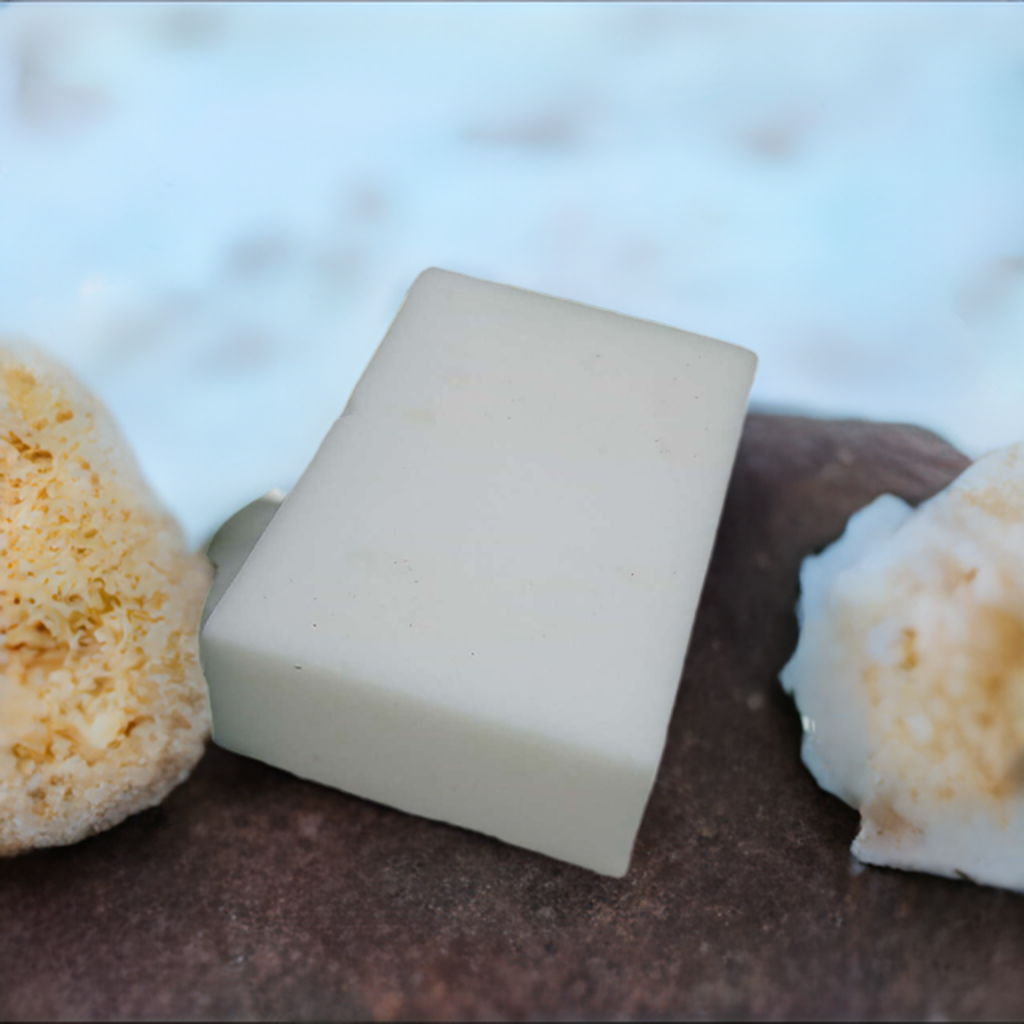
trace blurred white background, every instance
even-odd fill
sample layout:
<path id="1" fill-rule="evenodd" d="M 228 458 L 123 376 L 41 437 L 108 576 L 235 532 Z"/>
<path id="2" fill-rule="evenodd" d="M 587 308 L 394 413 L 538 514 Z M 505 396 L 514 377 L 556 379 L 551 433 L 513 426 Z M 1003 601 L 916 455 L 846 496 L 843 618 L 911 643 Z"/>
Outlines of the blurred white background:
<path id="1" fill-rule="evenodd" d="M 337 414 L 417 272 L 434 265 L 575 299 L 744 344 L 762 356 L 753 401 L 763 407 L 916 422 L 936 429 L 972 454 L 1024 437 L 1024 5 L 1018 4 L 654 4 L 28 5 L 0 5 L 0 331 L 33 336 L 75 368 L 111 405 L 158 490 L 198 542 L 238 507 L 270 487 L 292 485 Z"/>

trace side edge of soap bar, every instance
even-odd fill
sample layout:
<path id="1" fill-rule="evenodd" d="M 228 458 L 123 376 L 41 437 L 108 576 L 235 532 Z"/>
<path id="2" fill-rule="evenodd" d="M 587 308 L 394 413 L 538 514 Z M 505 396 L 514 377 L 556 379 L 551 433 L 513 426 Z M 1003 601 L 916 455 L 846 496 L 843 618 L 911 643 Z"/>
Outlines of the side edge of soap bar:
<path id="1" fill-rule="evenodd" d="M 596 752 L 537 742 L 532 736 L 449 713 L 410 697 L 397 698 L 383 688 L 347 680 L 339 687 L 335 671 L 308 664 L 287 664 L 272 656 L 237 647 L 214 630 L 204 636 L 204 666 L 217 685 L 211 689 L 215 741 L 226 749 L 263 760 L 297 775 L 397 809 L 470 829 L 616 878 L 625 875 L 654 773 L 650 765 L 618 763 Z M 237 713 L 245 707 L 260 709 L 258 714 Z"/>

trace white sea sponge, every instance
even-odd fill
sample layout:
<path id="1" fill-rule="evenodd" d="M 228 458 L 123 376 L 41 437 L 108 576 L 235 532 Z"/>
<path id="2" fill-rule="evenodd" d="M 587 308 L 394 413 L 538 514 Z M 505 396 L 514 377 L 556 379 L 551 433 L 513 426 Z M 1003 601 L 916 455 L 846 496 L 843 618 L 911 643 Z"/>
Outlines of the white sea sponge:
<path id="1" fill-rule="evenodd" d="M 34 847 L 68 844 L 114 825 L 136 811 L 158 804 L 172 788 L 185 779 L 201 755 L 209 732 L 208 696 L 197 658 L 197 628 L 211 573 L 206 559 L 188 552 L 179 528 L 156 500 L 141 475 L 128 445 L 104 407 L 71 375 L 35 348 L 0 342 L 0 599 L 0 855 L 16 854 Z"/>
<path id="2" fill-rule="evenodd" d="M 883 496 L 851 518 L 843 537 L 820 555 L 806 559 L 801 571 L 800 640 L 795 654 L 780 676 L 784 687 L 794 695 L 804 723 L 803 759 L 821 785 L 861 811 L 862 821 L 852 852 L 864 862 L 969 879 L 1024 891 L 1024 443 L 980 459 L 944 491 L 915 511 L 894 496 Z"/>

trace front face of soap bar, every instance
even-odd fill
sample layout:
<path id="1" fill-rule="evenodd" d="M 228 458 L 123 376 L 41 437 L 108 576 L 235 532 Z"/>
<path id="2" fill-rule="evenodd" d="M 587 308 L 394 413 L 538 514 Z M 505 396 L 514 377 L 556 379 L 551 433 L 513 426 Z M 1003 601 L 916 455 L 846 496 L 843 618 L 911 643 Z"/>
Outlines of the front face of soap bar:
<path id="1" fill-rule="evenodd" d="M 414 813 L 464 826 L 610 875 L 624 875 L 664 745 L 667 726 L 739 436 L 756 359 L 746 350 L 659 325 L 443 271 L 421 274 L 338 421 L 206 624 L 202 646 L 218 744 L 306 777 Z"/>

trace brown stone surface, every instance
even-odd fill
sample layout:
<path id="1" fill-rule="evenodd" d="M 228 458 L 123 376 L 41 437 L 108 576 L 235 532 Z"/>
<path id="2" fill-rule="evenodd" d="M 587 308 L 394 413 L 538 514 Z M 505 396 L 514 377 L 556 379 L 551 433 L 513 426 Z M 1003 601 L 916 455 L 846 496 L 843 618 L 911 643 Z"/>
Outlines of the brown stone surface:
<path id="1" fill-rule="evenodd" d="M 803 556 L 839 536 L 848 515 L 885 490 L 918 502 L 946 484 L 967 461 L 934 436 L 913 428 L 753 416 L 748 423 L 662 764 L 628 877 L 614 881 L 454 828 L 409 817 L 212 748 L 191 781 L 160 807 L 80 845 L 0 863 L 0 1018 L 137 1018 L 456 1019 L 738 1017 L 1018 1018 L 1024 1016 L 1024 897 L 962 883 L 880 869 L 852 870 L 849 850 L 857 815 L 819 790 L 800 763 L 798 718 L 775 678 L 794 647 L 798 565 Z"/>

